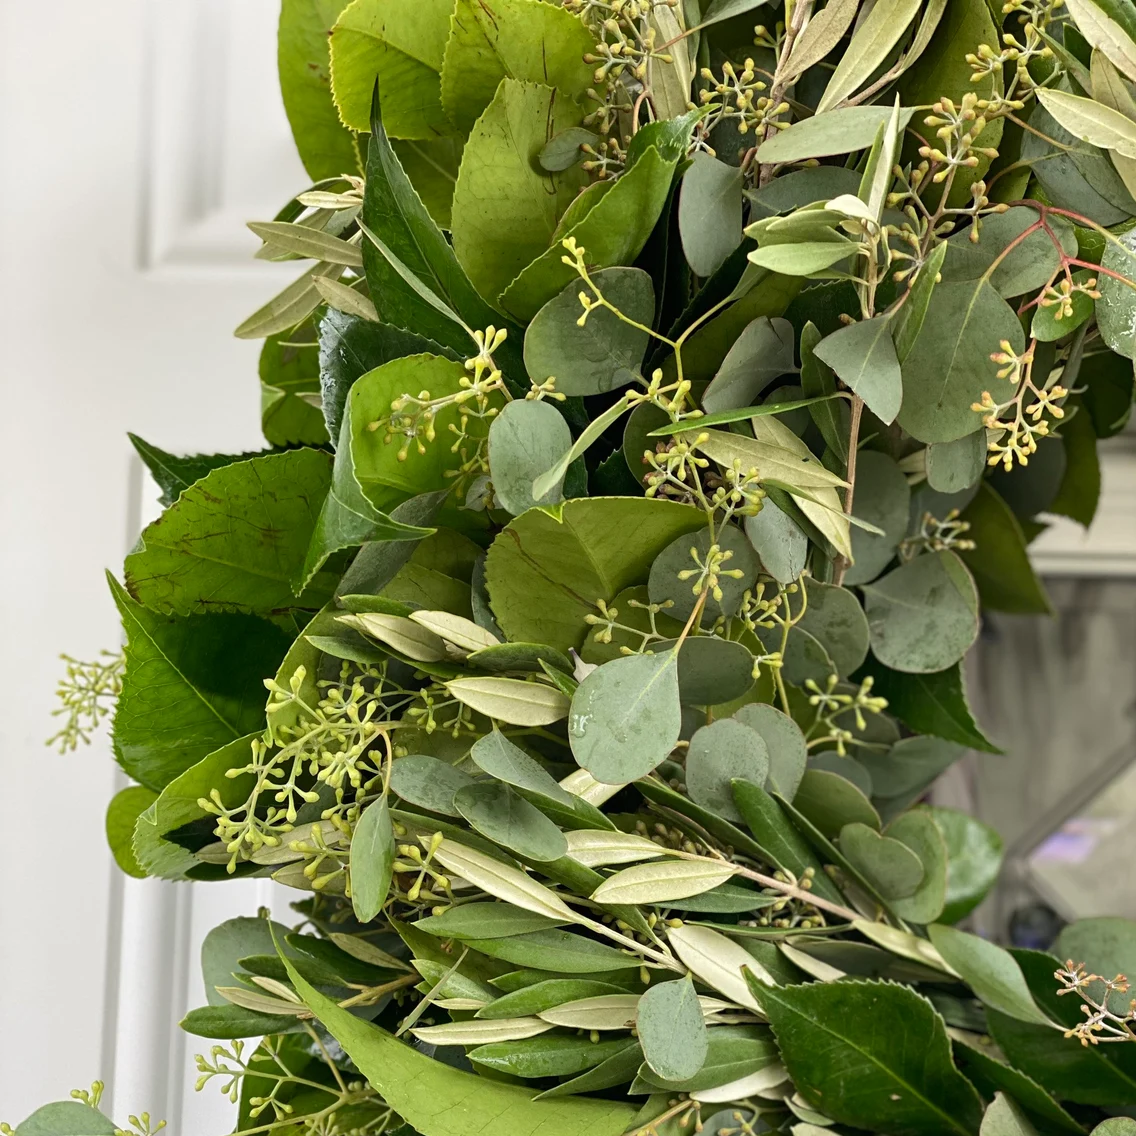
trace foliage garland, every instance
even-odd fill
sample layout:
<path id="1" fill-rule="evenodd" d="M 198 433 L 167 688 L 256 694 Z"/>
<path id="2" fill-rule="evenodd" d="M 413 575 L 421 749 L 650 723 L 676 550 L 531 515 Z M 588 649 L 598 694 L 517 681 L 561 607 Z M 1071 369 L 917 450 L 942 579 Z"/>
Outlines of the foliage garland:
<path id="1" fill-rule="evenodd" d="M 110 583 L 126 632 L 124 656 L 68 664 L 55 743 L 73 749 L 113 706 L 115 755 L 135 783 L 110 803 L 107 836 L 124 871 L 176 880 L 268 876 L 304 892 L 295 929 L 262 917 L 231 920 L 208 935 L 202 957 L 208 1000 L 182 1027 L 218 1044 L 197 1059 L 201 1086 L 218 1082 L 239 1108 L 239 1133 L 550 1136 L 880 1132 L 893 1135 L 1136 1132 L 1136 1046 L 1136 1010 L 1118 973 L 1136 967 L 1136 923 L 1085 919 L 1062 932 L 1055 955 L 998 947 L 954 926 L 980 902 L 999 871 L 999 838 L 973 817 L 920 803 L 929 784 L 968 748 L 998 753 L 969 712 L 960 667 L 985 610 L 1046 613 L 1049 605 L 1025 551 L 1051 513 L 1090 523 L 1100 493 L 1097 441 L 1121 430 L 1132 406 L 1136 316 L 1136 7 L 1128 0 L 827 0 L 791 0 L 755 29 L 756 0 L 425 0 L 284 0 L 278 42 L 283 97 L 311 185 L 255 231 L 265 260 L 315 262 L 236 331 L 260 340 L 265 453 L 177 457 L 134 438 L 167 506 Z M 96 1086 L 38 1111 L 17 1134 L 115 1133 Z"/>

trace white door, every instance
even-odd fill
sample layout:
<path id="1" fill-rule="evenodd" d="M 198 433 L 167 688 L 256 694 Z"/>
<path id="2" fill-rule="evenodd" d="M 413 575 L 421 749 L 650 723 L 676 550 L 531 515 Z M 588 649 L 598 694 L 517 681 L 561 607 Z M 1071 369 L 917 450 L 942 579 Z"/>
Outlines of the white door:
<path id="1" fill-rule="evenodd" d="M 106 740 L 64 757 L 45 749 L 61 650 L 85 659 L 119 645 L 118 620 L 101 573 L 115 570 L 154 506 L 125 433 L 129 430 L 174 453 L 260 449 L 257 344 L 234 340 L 230 331 L 295 272 L 249 259 L 257 243 L 242 223 L 270 217 L 305 181 L 288 132 L 274 76 L 277 0 L 61 0 L 50 5 L 0 0 L 0 374 L 3 380 L 0 569 L 0 786 L 4 835 L 0 874 L 0 1118 L 16 1123 L 35 1107 L 102 1076 L 113 1084 L 107 1098 L 117 1117 L 145 1109 L 169 1120 L 172 1132 L 206 1136 L 230 1130 L 219 1093 L 193 1099 L 191 1040 L 174 1025 L 187 1006 L 203 1003 L 194 957 L 201 932 L 230 913 L 256 911 L 257 885 L 212 887 L 124 881 L 114 868 L 103 835 L 103 812 L 117 781 Z"/>

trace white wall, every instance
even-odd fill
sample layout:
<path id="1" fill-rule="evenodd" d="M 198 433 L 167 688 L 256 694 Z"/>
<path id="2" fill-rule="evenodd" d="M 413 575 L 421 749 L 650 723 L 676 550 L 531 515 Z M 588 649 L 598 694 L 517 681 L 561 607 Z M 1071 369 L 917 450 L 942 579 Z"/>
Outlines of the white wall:
<path id="1" fill-rule="evenodd" d="M 137 522 L 131 520 L 129 429 L 171 451 L 259 449 L 258 345 L 234 340 L 230 330 L 292 274 L 245 258 L 257 246 L 240 222 L 270 216 L 305 179 L 291 146 L 274 79 L 276 0 L 58 0 L 50 5 L 0 0 L 0 457 L 0 691 L 0 777 L 4 837 L 0 874 L 0 1117 L 15 1123 L 34 1107 L 108 1071 L 114 1022 L 107 1016 L 108 928 L 118 919 L 102 825 L 116 773 L 105 742 L 62 758 L 45 748 L 61 650 L 85 658 L 118 644 L 119 625 L 101 573 L 118 569 Z M 121 1109 L 162 1108 L 161 1102 L 123 1099 Z"/>

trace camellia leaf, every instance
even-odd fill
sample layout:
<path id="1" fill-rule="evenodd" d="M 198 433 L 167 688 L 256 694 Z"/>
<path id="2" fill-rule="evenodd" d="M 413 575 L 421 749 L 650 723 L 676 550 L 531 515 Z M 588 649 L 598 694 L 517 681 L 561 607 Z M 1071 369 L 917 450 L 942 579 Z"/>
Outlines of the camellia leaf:
<path id="1" fill-rule="evenodd" d="M 645 775 L 666 759 L 678 740 L 681 724 L 678 681 L 677 651 L 670 650 L 660 654 L 620 657 L 600 666 L 584 679 L 572 700 L 568 731 L 572 751 L 579 765 L 601 781 L 611 784 L 625 784 Z"/>
<path id="2" fill-rule="evenodd" d="M 694 154 L 691 164 L 683 175 L 679 199 L 678 221 L 684 254 L 692 270 L 700 277 L 710 277 L 742 241 L 742 171 L 704 153 Z"/>
<path id="3" fill-rule="evenodd" d="M 557 484 L 538 500 L 533 495 L 533 481 L 551 467 L 572 444 L 571 431 L 563 416 L 548 402 L 519 399 L 509 402 L 490 424 L 488 439 L 490 473 L 495 494 L 502 507 L 515 516 L 538 504 L 554 504 L 563 498 L 561 486 Z"/>
<path id="4" fill-rule="evenodd" d="M 981 1123 L 982 1107 L 979 1096 L 953 1065 L 945 1026 L 928 1001 L 909 989 L 889 983 L 858 981 L 761 988 L 759 1001 L 774 1030 L 784 1063 L 805 1103 L 840 1123 L 907 1136 L 973 1136 Z M 877 1027 L 865 1032 L 861 1024 L 870 1018 Z"/>
<path id="5" fill-rule="evenodd" d="M 361 923 L 367 923 L 376 917 L 385 901 L 392 880 L 394 853 L 394 832 L 385 795 L 373 802 L 364 810 L 353 832 L 350 848 L 350 872 L 352 905 L 355 916 Z"/>
<path id="6" fill-rule="evenodd" d="M 134 602 L 109 574 L 107 579 L 126 631 L 125 672 L 114 719 L 113 742 L 116 758 L 130 776 L 156 792 L 222 745 L 264 726 L 264 675 L 273 673 L 287 648 L 287 636 L 271 622 L 242 613 L 220 613 L 179 618 L 159 614 Z"/>
<path id="7" fill-rule="evenodd" d="M 483 1131 L 530 1136 L 539 1129 L 543 1136 L 575 1136 L 585 1130 L 592 1136 L 619 1136 L 632 1122 L 638 1110 L 631 1104 L 576 1097 L 566 1100 L 532 1101 L 530 1090 L 485 1079 L 434 1060 L 406 1046 L 381 1029 L 351 1015 L 310 986 L 286 963 L 298 993 L 342 1046 L 372 1086 L 381 1092 L 386 1103 L 417 1130 L 436 1136 L 469 1136 L 470 1132 Z"/>
<path id="8" fill-rule="evenodd" d="M 236 455 L 213 454 L 180 456 L 171 454 L 147 442 L 135 434 L 128 433 L 128 438 L 161 490 L 160 503 L 165 507 L 176 501 L 180 493 L 215 469 L 251 459 L 261 455 L 253 452 Z"/>
<path id="9" fill-rule="evenodd" d="M 956 923 L 977 906 L 985 897 L 998 878 L 1003 858 L 1003 842 L 995 830 L 981 821 L 957 810 L 929 805 L 929 810 L 945 841 L 948 857 L 948 872 L 946 905 L 940 919 L 943 923 Z"/>
<path id="10" fill-rule="evenodd" d="M 819 342 L 813 350 L 815 354 L 832 368 L 840 379 L 862 399 L 869 409 L 886 424 L 890 424 L 899 412 L 902 395 L 902 377 L 892 338 L 890 317 L 879 316 L 842 327 Z"/>
<path id="11" fill-rule="evenodd" d="M 617 316 L 603 305 L 585 314 L 578 295 L 589 291 L 579 281 L 571 284 L 539 310 L 525 332 L 524 355 L 526 369 L 534 382 L 541 383 L 555 376 L 557 392 L 571 396 L 601 394 L 627 384 L 638 375 L 649 340 L 648 332 Z M 591 278 L 607 299 L 629 319 L 648 327 L 653 321 L 655 303 L 654 288 L 649 274 L 640 269 L 618 267 L 591 273 Z"/>
<path id="12" fill-rule="evenodd" d="M 449 25 L 450 7 L 437 3 L 417 3 L 413 0 L 355 0 L 341 12 L 330 37 L 331 89 L 342 121 L 352 129 L 365 132 L 370 128 L 372 94 L 377 74 L 384 89 L 383 119 L 389 135 L 400 138 L 430 138 L 453 131 L 441 105 L 440 74 Z"/>
<path id="13" fill-rule="evenodd" d="M 708 1054 L 708 1040 L 707 1031 L 693 983 L 689 976 L 680 980 L 654 984 L 639 999 L 636 1021 L 636 1028 L 646 1062 L 655 1073 L 666 1080 L 679 1081 L 694 1077 L 702 1067 Z"/>
<path id="14" fill-rule="evenodd" d="M 588 178 L 579 166 L 554 175 L 541 170 L 537 157 L 550 136 L 580 124 L 580 112 L 548 86 L 506 78 L 473 129 L 465 147 L 454 194 L 452 231 L 454 251 L 480 295 L 495 301 L 522 269 L 548 248 L 560 217 Z M 562 290 L 563 282 L 551 294 Z"/>
<path id="15" fill-rule="evenodd" d="M 946 551 L 925 554 L 889 573 L 872 584 L 864 586 L 865 608 L 869 623 L 873 653 L 884 665 L 906 673 L 924 674 L 939 671 L 958 662 L 974 642 L 978 633 L 978 597 L 973 580 L 956 554 Z"/>
<path id="16" fill-rule="evenodd" d="M 491 103 L 502 79 L 539 82 L 555 88 L 565 99 L 580 97 L 593 82 L 593 69 L 583 59 L 594 47 L 593 36 L 571 12 L 533 0 L 497 0 L 492 10 L 467 0 L 459 0 L 454 7 L 441 70 L 441 101 L 446 114 L 460 133 L 468 133 L 483 110 Z"/>
<path id="17" fill-rule="evenodd" d="M 126 588 L 141 602 L 157 610 L 182 614 L 233 609 L 267 612 L 306 603 L 316 607 L 328 598 L 331 581 L 317 575 L 302 597 L 294 595 L 292 581 L 299 575 L 321 501 L 330 483 L 331 467 L 326 455 L 315 450 L 301 449 L 256 458 L 215 470 L 183 492 L 176 503 L 144 530 L 137 550 L 128 555 L 125 565 Z"/>
<path id="18" fill-rule="evenodd" d="M 565 652 L 581 645 L 589 628 L 584 618 L 595 613 L 598 599 L 608 603 L 625 588 L 645 581 L 652 561 L 677 536 L 705 527 L 705 515 L 702 510 L 671 502 L 641 498 L 591 498 L 565 501 L 555 517 L 542 510 L 532 510 L 512 522 L 493 542 L 485 566 L 492 609 L 505 635 L 512 641 L 541 642 Z M 633 542 L 625 539 L 628 532 L 636 533 Z"/>

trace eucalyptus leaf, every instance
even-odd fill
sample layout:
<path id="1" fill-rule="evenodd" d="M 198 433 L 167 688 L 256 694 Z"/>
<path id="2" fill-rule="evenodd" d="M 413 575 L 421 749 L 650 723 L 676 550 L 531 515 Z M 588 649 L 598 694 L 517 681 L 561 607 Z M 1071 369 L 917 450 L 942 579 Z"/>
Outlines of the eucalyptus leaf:
<path id="1" fill-rule="evenodd" d="M 492 421 L 488 434 L 489 463 L 494 492 L 501 506 L 515 516 L 538 504 L 554 504 L 563 499 L 562 485 L 556 484 L 538 500 L 533 493 L 533 481 L 551 467 L 572 444 L 571 432 L 565 419 L 549 402 L 513 399 Z"/>
<path id="2" fill-rule="evenodd" d="M 742 189 L 744 180 L 742 171 L 702 152 L 695 155 L 682 180 L 679 198 L 678 221 L 683 248 L 687 261 L 697 276 L 710 277 L 742 241 Z"/>
<path id="3" fill-rule="evenodd" d="M 375 801 L 364 810 L 352 835 L 350 859 L 351 894 L 354 914 L 360 923 L 367 923 L 376 917 L 387 897 L 392 877 L 394 854 L 394 833 L 387 801 L 385 796 Z"/>
<path id="4" fill-rule="evenodd" d="M 878 316 L 871 319 L 858 321 L 839 329 L 819 342 L 813 350 L 815 355 L 832 368 L 840 379 L 863 400 L 866 406 L 885 424 L 891 423 L 899 412 L 903 393 L 900 367 L 893 342 L 890 316 Z"/>
<path id="5" fill-rule="evenodd" d="M 763 737 L 743 723 L 743 719 L 725 718 L 702 727 L 690 738 L 685 764 L 687 791 L 696 802 L 735 821 L 743 819 L 734 803 L 731 785 L 735 779 L 745 780 L 763 787 L 770 770 L 769 754 Z"/>
<path id="6" fill-rule="evenodd" d="M 508 785 L 486 780 L 468 785 L 454 793 L 454 806 L 473 828 L 484 836 L 525 858 L 540 861 L 554 861 L 567 853 L 567 845 L 563 835 L 553 822 Z"/>
<path id="7" fill-rule="evenodd" d="M 689 976 L 680 980 L 653 984 L 639 999 L 636 1020 L 636 1028 L 646 1062 L 657 1075 L 667 1080 L 680 1081 L 694 1077 L 702 1067 L 708 1054 L 708 1035 L 693 983 Z"/>

